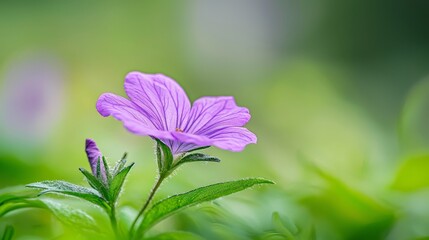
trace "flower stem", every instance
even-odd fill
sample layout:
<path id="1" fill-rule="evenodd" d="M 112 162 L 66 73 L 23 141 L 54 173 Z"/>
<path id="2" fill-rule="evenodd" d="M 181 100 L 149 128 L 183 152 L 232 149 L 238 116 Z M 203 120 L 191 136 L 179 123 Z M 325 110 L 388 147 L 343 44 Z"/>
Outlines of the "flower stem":
<path id="1" fill-rule="evenodd" d="M 130 236 L 132 236 L 135 225 L 146 209 L 153 198 L 156 192 L 160 186 L 162 182 L 165 178 L 165 176 L 161 175 L 160 175 L 154 186 L 151 191 L 148 198 L 139 212 L 133 222 L 130 229 Z"/>
<path id="2" fill-rule="evenodd" d="M 112 228 L 115 235 L 117 239 L 120 239 L 119 232 L 118 233 L 118 228 L 116 216 L 116 211 L 115 206 L 114 204 L 110 206 L 110 211 L 109 215 L 111 223 Z"/>

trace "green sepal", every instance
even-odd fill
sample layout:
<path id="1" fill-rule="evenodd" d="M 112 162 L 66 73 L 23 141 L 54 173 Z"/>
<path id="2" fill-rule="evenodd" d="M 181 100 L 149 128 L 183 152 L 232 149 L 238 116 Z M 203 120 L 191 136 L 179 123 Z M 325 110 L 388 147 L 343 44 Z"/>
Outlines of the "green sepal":
<path id="1" fill-rule="evenodd" d="M 130 170 L 134 165 L 134 163 L 131 163 L 130 165 L 124 168 L 115 175 L 114 175 L 109 187 L 109 196 L 112 202 L 115 203 L 118 197 L 121 190 L 126 177 L 128 174 Z"/>
<path id="2" fill-rule="evenodd" d="M 273 182 L 262 178 L 251 178 L 247 179 L 243 179 L 234 181 L 219 183 L 195 189 L 191 191 L 169 197 L 154 204 L 146 213 L 142 221 L 139 225 L 136 231 L 136 236 L 139 237 L 143 235 L 145 231 L 158 222 L 172 214 L 182 209 L 204 202 L 213 200 L 248 188 L 260 184 L 273 184 Z"/>
<path id="3" fill-rule="evenodd" d="M 102 162 L 104 167 L 106 179 L 106 183 L 108 186 L 111 181 L 112 179 L 111 171 L 110 173 L 110 168 L 104 156 L 102 158 Z"/>
<path id="4" fill-rule="evenodd" d="M 173 162 L 173 155 L 169 147 L 163 143 L 163 142 L 158 139 L 156 139 L 157 143 L 157 155 L 158 167 L 162 167 L 160 169 L 160 175 L 164 175 L 165 174 L 171 169 Z"/>
<path id="5" fill-rule="evenodd" d="M 96 172 L 95 177 L 96 175 L 97 179 L 101 179 L 102 181 L 101 172 L 101 166 L 100 161 L 101 163 L 101 158 L 100 156 L 97 160 L 96 168 Z"/>
<path id="6" fill-rule="evenodd" d="M 128 153 L 124 153 L 123 157 L 116 163 L 114 167 L 111 175 L 114 176 L 118 174 L 124 167 L 127 161 L 126 162 L 127 154 Z"/>
<path id="7" fill-rule="evenodd" d="M 89 188 L 84 187 L 67 182 L 63 181 L 41 181 L 43 182 L 38 182 L 26 185 L 27 187 L 34 188 L 42 189 L 42 191 L 38 194 L 39 196 L 50 192 L 73 196 L 86 200 L 99 206 L 103 208 L 109 207 L 108 206 L 105 200 L 96 190 Z"/>
<path id="8" fill-rule="evenodd" d="M 108 189 L 107 188 L 100 179 L 96 178 L 92 173 L 83 168 L 78 168 L 85 177 L 90 186 L 99 192 L 107 202 L 110 198 L 109 197 Z"/>

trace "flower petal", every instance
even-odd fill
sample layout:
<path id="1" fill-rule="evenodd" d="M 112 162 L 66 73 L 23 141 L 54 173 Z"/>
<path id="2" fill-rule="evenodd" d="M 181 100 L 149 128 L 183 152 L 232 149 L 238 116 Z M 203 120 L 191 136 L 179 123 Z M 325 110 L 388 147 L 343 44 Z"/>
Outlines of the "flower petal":
<path id="1" fill-rule="evenodd" d="M 250 117 L 248 109 L 243 107 L 238 107 L 235 102 L 233 97 L 203 97 L 196 100 L 193 105 L 188 118 L 187 123 L 183 130 L 185 132 L 206 136 L 213 132 L 226 127 L 240 127 L 245 125 L 249 121 Z"/>
<path id="2" fill-rule="evenodd" d="M 222 149 L 232 151 L 238 152 L 243 150 L 245 146 L 251 143 L 256 143 L 257 141 L 256 135 L 245 128 L 241 127 L 226 127 L 213 132 L 209 135 L 205 136 L 181 132 L 173 132 L 172 135 L 176 138 L 174 151 L 177 153 L 186 152 L 193 149 L 200 147 L 207 146 L 215 146 Z"/>
<path id="3" fill-rule="evenodd" d="M 211 146 L 213 141 L 207 137 L 188 133 L 180 132 L 172 132 L 172 134 L 176 140 L 171 141 L 171 140 L 165 144 L 169 145 L 174 155 L 175 154 L 187 152 L 193 149 L 206 146 Z"/>
<path id="4" fill-rule="evenodd" d="M 247 144 L 256 144 L 257 138 L 255 134 L 251 132 L 247 129 L 242 127 L 228 127 L 230 128 L 225 128 L 218 131 L 214 133 L 209 136 L 213 141 L 213 146 L 226 150 L 238 152 L 243 150 Z"/>
<path id="5" fill-rule="evenodd" d="M 102 155 L 102 154 L 98 148 L 94 140 L 90 139 L 86 139 L 85 150 L 93 175 L 96 176 L 97 168 L 97 164 L 100 159 L 101 161 Z M 101 164 L 100 167 L 101 173 L 102 171 L 102 176 L 105 176 L 105 172 L 104 165 Z"/>
<path id="6" fill-rule="evenodd" d="M 185 92 L 175 81 L 168 77 L 161 74 L 146 74 L 138 72 L 131 72 L 126 77 L 124 86 L 125 90 L 131 101 L 139 107 L 142 114 L 146 116 L 158 130 L 170 131 L 174 131 L 181 128 L 186 116 L 190 110 L 190 102 Z"/>
<path id="7" fill-rule="evenodd" d="M 147 135 L 152 136 L 158 138 L 169 139 L 173 139 L 170 133 L 165 131 L 159 131 L 149 119 L 142 113 L 143 111 L 141 108 L 129 100 L 111 93 L 105 93 L 100 96 L 97 102 L 96 107 L 98 111 L 103 117 L 112 116 L 118 120 L 122 121 L 126 129 L 131 132 L 140 135 Z"/>

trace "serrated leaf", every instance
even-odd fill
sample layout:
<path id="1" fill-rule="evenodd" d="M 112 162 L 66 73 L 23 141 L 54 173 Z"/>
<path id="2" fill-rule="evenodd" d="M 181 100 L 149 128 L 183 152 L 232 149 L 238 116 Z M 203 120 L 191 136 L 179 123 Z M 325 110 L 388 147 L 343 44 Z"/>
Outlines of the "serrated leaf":
<path id="1" fill-rule="evenodd" d="M 201 153 L 194 153 L 192 154 L 186 155 L 186 156 L 182 158 L 176 163 L 175 167 L 177 167 L 181 165 L 182 164 L 190 162 L 218 162 L 222 161 L 218 158 L 208 155 Z"/>
<path id="2" fill-rule="evenodd" d="M 213 200 L 248 188 L 260 184 L 273 184 L 273 182 L 265 179 L 257 178 L 248 178 L 250 179 L 245 179 L 215 184 L 203 187 L 167 198 L 158 202 L 151 208 L 147 211 L 135 234 L 140 237 L 148 228 L 177 211 L 200 203 Z"/>
<path id="3" fill-rule="evenodd" d="M 111 182 L 109 189 L 109 194 L 111 201 L 116 202 L 117 197 L 118 197 L 121 190 L 126 177 L 128 174 L 131 168 L 133 167 L 134 163 L 131 163 L 130 165 L 125 168 L 122 169 L 119 173 L 115 175 Z"/>
<path id="4" fill-rule="evenodd" d="M 78 230 L 97 231 L 98 227 L 95 220 L 89 215 L 85 212 L 79 209 L 69 207 L 65 204 L 58 201 L 55 201 L 51 199 L 40 199 L 46 207 L 48 209 L 53 213 L 55 217 L 63 223 L 72 227 Z"/>
<path id="5" fill-rule="evenodd" d="M 107 201 L 109 200 L 109 196 L 108 191 L 105 185 L 90 172 L 83 168 L 79 168 L 79 169 L 85 177 L 90 186 L 92 187 L 100 193 Z"/>
<path id="6" fill-rule="evenodd" d="M 39 195 L 51 192 L 63 194 L 78 197 L 93 203 L 104 208 L 107 206 L 105 201 L 99 193 L 93 189 L 84 187 L 67 182 L 63 181 L 41 181 L 43 182 L 38 182 L 26 185 L 27 187 L 34 188 L 42 189 L 43 190 Z"/>
<path id="7" fill-rule="evenodd" d="M 166 173 L 171 168 L 173 161 L 173 155 L 169 147 L 166 145 L 161 141 L 157 139 L 156 138 L 157 144 L 157 151 L 158 165 L 161 165 L 161 173 Z"/>
<path id="8" fill-rule="evenodd" d="M 5 228 L 1 239 L 4 240 L 11 240 L 14 234 L 14 230 L 13 226 L 9 225 L 8 224 Z"/>

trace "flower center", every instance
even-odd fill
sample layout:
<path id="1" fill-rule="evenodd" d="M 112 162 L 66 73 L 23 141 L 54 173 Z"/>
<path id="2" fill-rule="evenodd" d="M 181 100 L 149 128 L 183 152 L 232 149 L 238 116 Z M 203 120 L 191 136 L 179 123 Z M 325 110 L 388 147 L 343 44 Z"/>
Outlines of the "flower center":
<path id="1" fill-rule="evenodd" d="M 176 128 L 175 131 L 178 132 L 183 132 L 183 130 L 179 128 Z"/>

